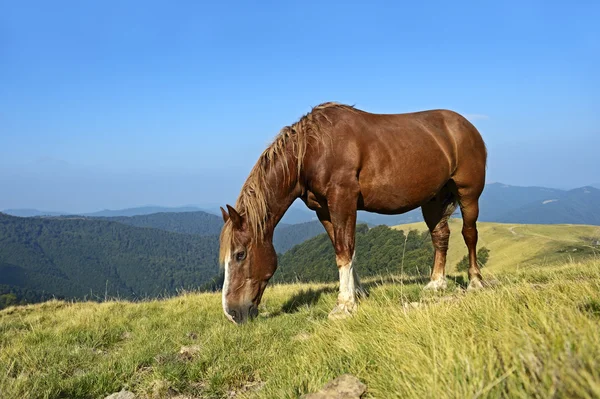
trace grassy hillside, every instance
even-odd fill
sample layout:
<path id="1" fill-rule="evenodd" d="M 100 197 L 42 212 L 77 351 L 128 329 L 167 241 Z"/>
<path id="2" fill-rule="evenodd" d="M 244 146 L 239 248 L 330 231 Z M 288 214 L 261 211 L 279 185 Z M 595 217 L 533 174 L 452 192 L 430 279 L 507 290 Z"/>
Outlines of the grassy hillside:
<path id="1" fill-rule="evenodd" d="M 596 254 L 600 255 L 600 226 L 564 225 L 536 225 L 510 224 L 479 222 L 479 247 L 487 247 L 490 251 L 490 257 L 485 269 L 490 272 L 511 271 L 554 263 L 581 259 Z M 462 220 L 452 218 L 450 222 L 451 234 L 448 255 L 448 268 L 450 272 L 454 271 L 456 265 L 467 252 L 461 232 L 462 226 Z M 395 226 L 394 229 L 427 231 L 425 222 Z"/>
<path id="2" fill-rule="evenodd" d="M 593 253 L 600 228 L 592 226 L 550 226 L 480 223 L 481 242 L 491 250 L 488 266 L 483 270 L 484 277 L 497 279 L 496 285 L 478 292 L 464 292 L 465 274 L 450 273 L 449 291 L 438 293 L 423 292 L 419 279 L 389 275 L 364 280 L 371 296 L 361 302 L 358 313 L 352 319 L 331 321 L 326 317 L 337 299 L 337 284 L 309 284 L 275 285 L 267 288 L 257 321 L 237 327 L 222 316 L 220 293 L 186 293 L 174 298 L 133 303 L 125 301 L 70 303 L 61 300 L 0 310 L 0 398 L 102 398 L 125 387 L 141 398 L 292 398 L 317 390 L 327 381 L 343 373 L 353 373 L 368 386 L 366 398 L 545 397 L 600 398 L 600 259 Z M 466 251 L 460 233 L 460 220 L 452 220 L 451 264 L 456 264 Z M 424 230 L 424 225 L 417 224 L 406 227 Z"/>
<path id="3" fill-rule="evenodd" d="M 526 397 L 572 397 L 591 398 L 600 396 L 600 266 L 599 260 L 555 266 L 531 267 L 515 273 L 499 273 L 500 284 L 486 290 L 466 294 L 454 287 L 448 292 L 436 295 L 424 293 L 418 285 L 383 280 L 369 282 L 370 297 L 362 302 L 359 311 L 352 319 L 331 321 L 326 318 L 336 299 L 335 285 L 291 285 L 268 287 L 258 320 L 243 326 L 232 325 L 221 313 L 220 294 L 187 294 L 166 300 L 144 302 L 70 303 L 55 301 L 0 311 L 0 398 L 99 398 L 125 388 L 147 398 L 181 397 L 194 398 L 294 398 L 317 389 L 328 380 L 343 373 L 353 373 L 368 386 L 367 398 Z"/>

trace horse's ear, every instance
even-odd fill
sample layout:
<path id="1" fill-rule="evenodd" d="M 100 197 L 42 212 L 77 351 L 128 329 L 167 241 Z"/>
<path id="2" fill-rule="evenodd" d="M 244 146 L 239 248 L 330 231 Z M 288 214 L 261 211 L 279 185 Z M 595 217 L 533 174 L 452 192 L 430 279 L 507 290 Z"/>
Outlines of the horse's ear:
<path id="1" fill-rule="evenodd" d="M 232 223 L 234 228 L 237 230 L 241 230 L 243 226 L 243 219 L 235 209 L 229 205 L 226 205 L 228 210 L 229 217 Z"/>
<path id="2" fill-rule="evenodd" d="M 223 207 L 220 207 L 221 213 L 222 211 L 222 217 L 225 224 L 230 218 L 227 212 L 227 211 L 224 210 Z"/>

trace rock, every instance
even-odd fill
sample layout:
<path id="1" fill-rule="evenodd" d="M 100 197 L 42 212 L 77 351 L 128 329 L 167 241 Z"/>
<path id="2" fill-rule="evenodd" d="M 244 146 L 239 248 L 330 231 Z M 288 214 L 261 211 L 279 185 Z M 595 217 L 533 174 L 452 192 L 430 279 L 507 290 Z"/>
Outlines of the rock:
<path id="1" fill-rule="evenodd" d="M 366 390 L 366 385 L 362 383 L 359 379 L 352 375 L 348 374 L 345 374 L 326 383 L 319 392 L 307 394 L 302 396 L 301 399 L 358 399 L 363 395 Z"/>
<path id="2" fill-rule="evenodd" d="M 119 392 L 115 393 L 114 393 L 106 397 L 105 399 L 135 399 L 135 394 L 131 392 L 124 389 Z"/>

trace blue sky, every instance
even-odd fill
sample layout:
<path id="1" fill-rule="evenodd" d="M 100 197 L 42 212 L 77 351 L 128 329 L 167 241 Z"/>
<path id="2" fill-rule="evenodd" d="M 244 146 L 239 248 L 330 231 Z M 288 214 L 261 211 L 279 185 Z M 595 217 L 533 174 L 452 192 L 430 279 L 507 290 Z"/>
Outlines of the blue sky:
<path id="1" fill-rule="evenodd" d="M 0 1 L 0 209 L 31 207 L 78 212 L 151 204 L 167 205 L 232 203 L 258 155 L 283 126 L 293 122 L 319 102 L 334 101 L 350 103 L 371 112 L 394 113 L 447 107 L 464 114 L 479 128 L 490 150 L 488 180 L 517 185 L 538 185 L 569 188 L 600 182 L 600 75 L 600 3 L 595 1 L 571 2 L 529 1 L 420 3 L 414 2 L 182 2 L 124 1 L 80 2 Z"/>

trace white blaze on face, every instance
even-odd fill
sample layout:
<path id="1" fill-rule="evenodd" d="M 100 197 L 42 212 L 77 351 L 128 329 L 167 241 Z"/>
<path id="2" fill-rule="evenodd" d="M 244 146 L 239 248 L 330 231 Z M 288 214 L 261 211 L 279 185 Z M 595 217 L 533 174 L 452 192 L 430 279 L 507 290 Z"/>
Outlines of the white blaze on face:
<path id="1" fill-rule="evenodd" d="M 222 304 L 223 310 L 226 316 L 230 321 L 234 322 L 233 317 L 229 314 L 226 299 L 229 289 L 229 278 L 230 280 L 229 271 L 229 267 L 231 259 L 231 255 L 229 252 L 226 257 L 224 268 L 224 281 L 222 289 Z"/>

